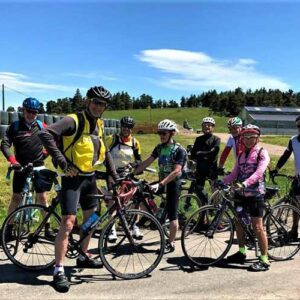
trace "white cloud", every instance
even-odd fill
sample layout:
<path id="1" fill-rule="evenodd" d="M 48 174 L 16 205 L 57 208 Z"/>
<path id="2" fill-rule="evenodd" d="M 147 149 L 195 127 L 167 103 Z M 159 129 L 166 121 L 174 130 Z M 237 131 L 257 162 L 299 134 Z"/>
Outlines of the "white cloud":
<path id="1" fill-rule="evenodd" d="M 166 74 L 156 82 L 159 84 L 171 88 L 181 90 L 205 90 L 209 89 L 224 90 L 234 89 L 240 87 L 245 90 L 250 88 L 254 89 L 263 87 L 267 88 L 285 90 L 289 89 L 289 85 L 277 78 L 270 75 L 267 75 L 255 70 L 256 61 L 249 58 L 241 58 L 236 61 L 222 60 L 217 60 L 202 52 L 195 52 L 170 49 L 159 49 L 155 50 L 144 50 L 137 56 L 141 61 L 146 63 L 152 67 L 161 71 Z"/>
<path id="2" fill-rule="evenodd" d="M 63 75 L 67 76 L 83 78 L 90 79 L 98 79 L 103 80 L 114 81 L 118 79 L 115 77 L 104 75 L 99 73 L 99 72 L 81 73 L 75 73 L 70 72 L 63 74 Z"/>
<path id="3" fill-rule="evenodd" d="M 55 84 L 48 84 L 44 83 L 34 82 L 27 76 L 23 74 L 16 73 L 10 72 L 0 72 L 0 83 L 5 85 L 9 88 L 14 89 L 20 92 L 28 92 L 33 93 L 33 92 L 56 91 L 60 91 L 67 92 L 74 91 L 76 88 L 68 86 L 61 85 Z"/>

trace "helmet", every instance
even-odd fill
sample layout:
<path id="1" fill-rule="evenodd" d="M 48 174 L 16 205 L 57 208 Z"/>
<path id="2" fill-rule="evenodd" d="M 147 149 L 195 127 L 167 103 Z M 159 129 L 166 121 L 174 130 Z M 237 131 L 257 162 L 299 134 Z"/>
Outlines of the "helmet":
<path id="1" fill-rule="evenodd" d="M 259 136 L 261 134 L 260 129 L 258 126 L 250 124 L 249 124 L 244 127 L 243 128 L 240 134 L 243 135 L 248 133 L 251 134 L 257 134 Z"/>
<path id="2" fill-rule="evenodd" d="M 234 118 L 230 118 L 227 123 L 229 129 L 230 128 L 234 126 L 242 126 L 242 120 L 238 117 L 232 117 Z"/>
<path id="3" fill-rule="evenodd" d="M 105 100 L 107 103 L 110 102 L 110 101 L 112 97 L 111 93 L 103 87 L 101 86 L 97 86 L 90 88 L 87 92 L 86 97 L 90 99 L 95 98 L 97 98 Z"/>
<path id="4" fill-rule="evenodd" d="M 300 120 L 300 116 L 298 116 L 295 121 L 296 123 Z"/>
<path id="5" fill-rule="evenodd" d="M 35 98 L 34 98 L 28 97 L 30 98 L 26 98 L 23 102 L 23 106 L 24 108 L 36 111 L 40 111 L 39 110 L 41 106 L 40 102 Z"/>
<path id="6" fill-rule="evenodd" d="M 120 121 L 121 127 L 124 127 L 133 128 L 135 124 L 135 122 L 133 118 L 129 116 L 126 116 L 122 117 Z"/>
<path id="7" fill-rule="evenodd" d="M 158 130 L 177 131 L 175 132 L 179 131 L 177 130 L 177 126 L 175 122 L 171 120 L 167 119 L 165 119 L 163 120 L 162 121 L 158 123 Z"/>
<path id="8" fill-rule="evenodd" d="M 211 117 L 206 117 L 202 119 L 202 123 L 201 124 L 207 123 L 211 123 L 211 124 L 215 125 L 215 120 Z"/>

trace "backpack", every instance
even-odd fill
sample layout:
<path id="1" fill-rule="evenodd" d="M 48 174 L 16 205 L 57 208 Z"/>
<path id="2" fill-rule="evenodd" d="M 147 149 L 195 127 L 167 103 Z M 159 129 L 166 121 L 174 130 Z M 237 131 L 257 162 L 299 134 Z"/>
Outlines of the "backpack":
<path id="1" fill-rule="evenodd" d="M 115 134 L 113 138 L 113 141 L 110 147 L 109 148 L 110 150 L 114 148 L 116 146 L 120 144 L 119 139 L 120 138 L 119 135 Z M 133 151 L 136 149 L 137 145 L 136 139 L 133 136 L 132 138 L 132 143 L 131 147 Z"/>
<path id="2" fill-rule="evenodd" d="M 20 120 L 16 121 L 11 124 L 12 128 L 12 132 L 14 136 L 19 130 L 20 126 Z M 42 129 L 44 128 L 44 125 L 42 121 L 38 119 L 36 119 L 36 122 L 40 131 Z"/>

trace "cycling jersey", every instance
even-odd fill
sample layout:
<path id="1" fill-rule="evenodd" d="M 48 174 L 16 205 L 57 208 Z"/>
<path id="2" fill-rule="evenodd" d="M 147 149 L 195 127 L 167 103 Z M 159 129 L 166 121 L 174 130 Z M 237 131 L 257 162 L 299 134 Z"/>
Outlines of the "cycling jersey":
<path id="1" fill-rule="evenodd" d="M 229 175 L 224 177 L 224 183 L 227 184 L 236 180 L 243 183 L 244 187 L 243 195 L 247 197 L 255 197 L 259 195 L 265 194 L 264 173 L 270 161 L 270 158 L 268 152 L 257 145 L 248 151 L 245 151 L 240 154 L 232 171 Z"/>
<path id="2" fill-rule="evenodd" d="M 117 134 L 114 135 L 107 138 L 107 144 L 111 146 L 109 146 L 110 152 L 114 161 L 116 168 L 120 168 L 125 166 L 130 162 L 137 161 L 141 161 L 141 149 L 139 141 L 135 138 L 131 136 L 131 135 L 127 138 L 122 137 Z"/>
<path id="3" fill-rule="evenodd" d="M 36 120 L 33 124 L 29 125 L 26 123 L 24 118 L 22 118 L 18 121 L 14 122 L 9 126 L 3 139 L 1 143 L 1 150 L 8 161 L 12 155 L 10 151 L 11 146 L 14 145 L 14 151 L 16 160 L 22 165 L 25 165 L 29 163 L 34 163 L 35 166 L 40 166 L 44 164 L 45 153 L 43 150 L 43 146 L 37 134 L 41 131 L 41 127 Z M 46 123 L 42 125 L 46 128 Z"/>
<path id="4" fill-rule="evenodd" d="M 233 151 L 235 159 L 237 158 L 240 148 L 240 142 L 238 137 L 233 137 L 231 134 L 228 139 L 225 147 L 220 157 L 219 164 L 220 166 L 224 166 L 226 160 L 231 150 L 232 148 L 233 150 Z"/>

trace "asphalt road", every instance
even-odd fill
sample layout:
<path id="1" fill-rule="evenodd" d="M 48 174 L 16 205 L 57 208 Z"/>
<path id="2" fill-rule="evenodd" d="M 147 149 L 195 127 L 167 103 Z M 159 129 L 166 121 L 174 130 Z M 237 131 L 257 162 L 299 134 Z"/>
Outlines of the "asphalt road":
<path id="1" fill-rule="evenodd" d="M 55 291 L 51 285 L 52 277 L 52 270 L 34 273 L 24 271 L 14 266 L 7 260 L 0 261 L 0 299 L 257 299 L 300 299 L 300 253 L 296 255 L 293 260 L 281 262 L 272 262 L 269 272 L 252 273 L 246 269 L 255 259 L 253 251 L 248 251 L 248 259 L 246 265 L 224 265 L 220 267 L 212 267 L 204 270 L 192 269 L 184 257 L 178 241 L 175 252 L 164 256 L 160 264 L 150 277 L 137 280 L 127 280 L 115 279 L 104 269 L 93 270 L 87 269 L 80 271 L 74 268 L 75 261 L 67 259 L 67 266 L 66 270 L 71 279 L 72 285 L 68 293 L 62 294 Z M 231 253 L 237 249 L 237 245 L 233 245 Z M 0 253 L 0 258 L 3 259 L 3 253 Z"/>

